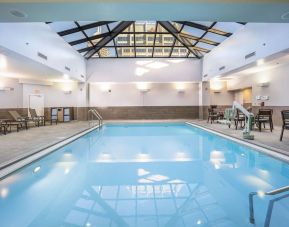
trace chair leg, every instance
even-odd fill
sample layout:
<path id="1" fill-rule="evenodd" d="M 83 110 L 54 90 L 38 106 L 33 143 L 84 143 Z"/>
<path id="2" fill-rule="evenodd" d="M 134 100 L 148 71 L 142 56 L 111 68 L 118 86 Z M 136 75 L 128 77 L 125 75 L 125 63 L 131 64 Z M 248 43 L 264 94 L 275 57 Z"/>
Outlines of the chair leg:
<path id="1" fill-rule="evenodd" d="M 284 131 L 284 127 L 282 127 L 280 138 L 280 141 L 282 141 Z"/>
<path id="2" fill-rule="evenodd" d="M 261 133 L 261 127 L 262 123 L 260 121 L 259 123 L 259 130 Z"/>

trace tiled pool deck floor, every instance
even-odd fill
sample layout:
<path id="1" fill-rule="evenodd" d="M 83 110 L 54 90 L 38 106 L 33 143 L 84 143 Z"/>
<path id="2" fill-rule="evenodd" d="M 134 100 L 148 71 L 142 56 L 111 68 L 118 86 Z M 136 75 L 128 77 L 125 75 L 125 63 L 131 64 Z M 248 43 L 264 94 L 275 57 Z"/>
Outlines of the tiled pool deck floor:
<path id="1" fill-rule="evenodd" d="M 34 127 L 24 131 L 10 133 L 6 135 L 0 135 L 0 168 L 5 163 L 10 161 L 37 151 L 55 143 L 59 142 L 88 128 L 88 122 L 82 121 L 75 121 L 68 123 L 64 123 L 56 125 L 41 127 Z M 252 142 L 258 145 L 269 146 L 281 150 L 289 155 L 289 130 L 285 131 L 284 134 L 283 142 L 279 142 L 279 138 L 281 129 L 280 127 L 275 127 L 272 133 L 267 129 L 260 132 L 254 129 L 255 140 Z M 211 124 L 205 121 L 195 120 L 188 120 L 191 122 L 223 133 L 227 135 L 233 136 L 238 138 L 242 138 L 242 129 L 236 130 L 233 128 L 229 129 L 226 125 L 216 124 L 217 123 Z M 138 121 L 124 121 L 127 122 L 140 122 Z M 176 120 L 184 122 L 185 120 Z"/>

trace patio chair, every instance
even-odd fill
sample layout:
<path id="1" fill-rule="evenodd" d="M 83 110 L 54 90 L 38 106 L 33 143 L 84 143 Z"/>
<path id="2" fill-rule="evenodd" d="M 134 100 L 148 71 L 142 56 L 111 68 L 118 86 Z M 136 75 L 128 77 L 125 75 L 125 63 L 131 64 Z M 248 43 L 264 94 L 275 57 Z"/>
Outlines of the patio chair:
<path id="1" fill-rule="evenodd" d="M 215 108 L 210 107 L 208 110 L 208 117 L 207 122 L 208 124 L 210 120 L 211 124 L 216 120 L 218 120 L 219 116 L 219 115 L 215 110 Z"/>
<path id="2" fill-rule="evenodd" d="M 45 116 L 38 116 L 35 109 L 33 109 L 29 108 L 29 112 L 31 116 L 31 119 L 37 124 L 38 128 L 40 125 L 45 126 Z"/>
<path id="3" fill-rule="evenodd" d="M 15 111 L 8 111 L 9 113 L 12 117 L 14 121 L 19 123 L 21 128 L 25 128 L 27 131 L 28 127 L 28 123 L 29 119 L 28 117 L 24 117 L 20 115 L 17 111 L 13 110 Z"/>
<path id="4" fill-rule="evenodd" d="M 244 114 L 238 109 L 237 108 L 236 113 L 234 120 L 235 124 L 235 129 L 237 130 L 239 124 L 240 122 L 240 127 L 243 128 L 245 126 L 245 122 L 246 118 Z"/>
<path id="5" fill-rule="evenodd" d="M 8 127 L 7 123 L 2 121 L 1 119 L 0 122 L 0 133 L 3 133 L 5 136 L 7 133 Z"/>
<path id="6" fill-rule="evenodd" d="M 281 112 L 283 124 L 282 123 L 282 128 L 280 138 L 280 140 L 281 142 L 283 138 L 283 134 L 285 129 L 288 130 L 289 130 L 289 110 L 282 110 Z"/>
<path id="7" fill-rule="evenodd" d="M 273 119 L 272 121 L 273 110 L 271 109 L 259 109 L 259 111 L 255 118 L 255 122 L 260 132 L 261 132 L 262 124 L 263 124 L 264 129 L 266 124 L 267 123 L 268 123 L 270 127 L 270 131 L 272 132 L 273 128 Z"/>

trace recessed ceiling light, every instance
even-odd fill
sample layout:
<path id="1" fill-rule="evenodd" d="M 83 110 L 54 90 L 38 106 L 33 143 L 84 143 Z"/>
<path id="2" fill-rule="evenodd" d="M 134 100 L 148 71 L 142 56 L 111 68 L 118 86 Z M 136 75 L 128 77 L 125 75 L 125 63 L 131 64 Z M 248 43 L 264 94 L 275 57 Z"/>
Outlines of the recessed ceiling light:
<path id="1" fill-rule="evenodd" d="M 19 18 L 26 18 L 29 16 L 27 14 L 21 11 L 14 9 L 12 9 L 8 12 L 13 16 Z"/>

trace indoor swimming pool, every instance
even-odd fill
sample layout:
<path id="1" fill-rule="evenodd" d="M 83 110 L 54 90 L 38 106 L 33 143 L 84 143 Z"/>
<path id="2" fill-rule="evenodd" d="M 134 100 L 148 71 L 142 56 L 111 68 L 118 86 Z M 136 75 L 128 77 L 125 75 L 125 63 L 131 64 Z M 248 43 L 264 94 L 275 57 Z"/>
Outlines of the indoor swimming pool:
<path id="1" fill-rule="evenodd" d="M 110 226 L 153 227 L 182 227 L 193 226 L 216 227 L 252 226 L 249 221 L 249 207 L 248 194 L 255 191 L 254 206 L 256 226 L 284 227 L 289 225 L 289 192 L 272 196 L 264 195 L 268 191 L 289 185 L 289 166 L 286 162 L 279 160 L 246 146 L 194 126 L 183 123 L 141 123 L 127 124 L 104 124 L 101 130 L 95 130 L 48 155 L 13 173 L 0 181 L 0 227 L 20 227 L 29 226 L 33 227 L 78 226 L 90 227 L 97 226 L 103 227 Z"/>

